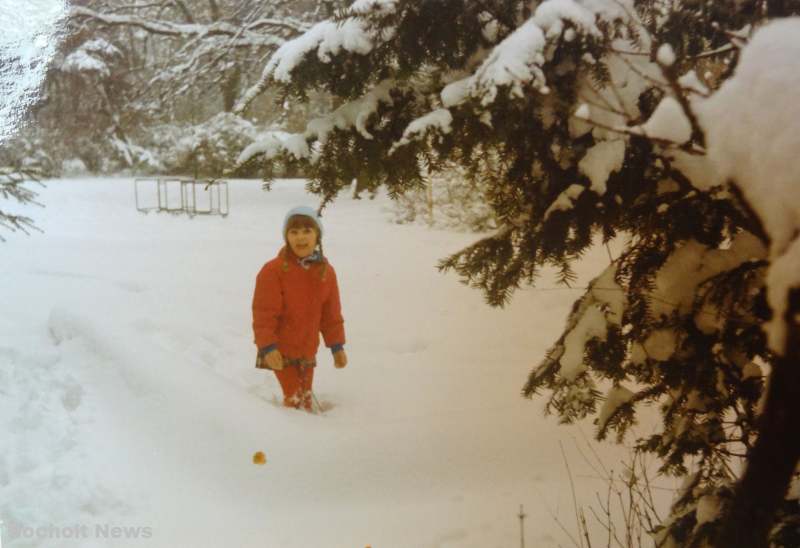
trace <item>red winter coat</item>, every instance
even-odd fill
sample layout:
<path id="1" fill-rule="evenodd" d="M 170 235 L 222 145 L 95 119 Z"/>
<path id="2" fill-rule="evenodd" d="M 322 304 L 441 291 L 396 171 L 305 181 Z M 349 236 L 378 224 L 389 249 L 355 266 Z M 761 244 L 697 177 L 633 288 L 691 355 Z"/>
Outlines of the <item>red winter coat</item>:
<path id="1" fill-rule="evenodd" d="M 298 264 L 296 256 L 287 248 L 283 248 L 275 258 L 264 265 L 257 276 L 252 306 L 255 342 L 259 350 L 275 343 L 282 355 L 288 358 L 314 359 L 319 345 L 319 334 L 322 334 L 327 347 L 345 343 L 344 322 L 341 312 L 339 292 L 335 271 L 329 263 L 313 263 L 308 271 Z"/>

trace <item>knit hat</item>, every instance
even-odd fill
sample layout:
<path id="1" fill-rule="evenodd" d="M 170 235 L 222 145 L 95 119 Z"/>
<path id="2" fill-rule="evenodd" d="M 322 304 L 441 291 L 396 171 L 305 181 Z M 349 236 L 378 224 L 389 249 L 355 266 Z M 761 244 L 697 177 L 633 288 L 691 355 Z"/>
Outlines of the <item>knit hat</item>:
<path id="1" fill-rule="evenodd" d="M 317 226 L 320 239 L 322 238 L 323 232 L 323 228 L 321 220 L 318 215 L 316 210 L 314 208 L 307 206 L 299 206 L 290 210 L 286 215 L 283 224 L 282 233 L 285 238 L 289 219 L 294 216 L 305 216 L 311 218 Z"/>

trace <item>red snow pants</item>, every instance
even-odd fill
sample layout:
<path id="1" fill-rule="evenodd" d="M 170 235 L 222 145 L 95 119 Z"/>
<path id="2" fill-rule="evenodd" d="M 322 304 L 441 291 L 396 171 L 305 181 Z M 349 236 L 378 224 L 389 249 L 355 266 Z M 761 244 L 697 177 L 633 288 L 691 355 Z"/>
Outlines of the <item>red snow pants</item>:
<path id="1" fill-rule="evenodd" d="M 284 397 L 284 406 L 312 411 L 312 387 L 314 371 L 314 367 L 309 365 L 301 364 L 286 364 L 282 370 L 274 371 L 280 383 Z"/>

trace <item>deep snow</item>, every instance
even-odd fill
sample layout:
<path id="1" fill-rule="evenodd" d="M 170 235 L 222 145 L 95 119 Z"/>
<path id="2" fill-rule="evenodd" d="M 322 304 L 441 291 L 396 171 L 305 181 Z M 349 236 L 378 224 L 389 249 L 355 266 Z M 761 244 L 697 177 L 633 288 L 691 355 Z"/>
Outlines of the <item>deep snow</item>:
<path id="1" fill-rule="evenodd" d="M 435 270 L 436 261 L 476 239 L 474 235 L 389 223 L 386 198 L 354 200 L 344 195 L 325 211 L 325 251 L 338 272 L 348 339 L 349 367 L 335 371 L 329 352 L 321 348 L 314 389 L 327 412 L 314 416 L 275 405 L 281 389 L 270 373 L 255 369 L 249 306 L 256 273 L 278 251 L 283 213 L 295 204 L 317 204 L 298 181 L 280 181 L 266 194 L 257 181 L 231 181 L 231 214 L 226 218 L 137 213 L 131 179 L 50 180 L 39 198 L 47 208 L 25 208 L 45 234 L 10 234 L 0 248 L 0 429 L 0 516 L 4 546 L 269 547 L 519 547 L 519 504 L 524 505 L 526 546 L 572 546 L 553 515 L 573 534 L 576 528 L 569 482 L 559 443 L 565 448 L 581 505 L 591 505 L 606 488 L 576 449 L 593 430 L 590 423 L 568 428 L 542 415 L 544 399 L 524 400 L 519 394 L 528 373 L 560 333 L 578 290 L 525 290 L 504 310 L 488 308 L 480 293 Z M 609 264 L 605 249 L 598 249 L 579 266 L 584 282 Z M 607 466 L 617 468 L 625 449 L 594 443 Z M 267 465 L 255 466 L 250 459 L 255 451 L 265 451 Z M 131 527 L 114 540 L 108 527 Z M 555 287 L 546 275 L 538 287 Z M 669 501 L 669 491 L 658 492 L 661 503 Z M 11 538 L 22 531 L 33 538 Z"/>

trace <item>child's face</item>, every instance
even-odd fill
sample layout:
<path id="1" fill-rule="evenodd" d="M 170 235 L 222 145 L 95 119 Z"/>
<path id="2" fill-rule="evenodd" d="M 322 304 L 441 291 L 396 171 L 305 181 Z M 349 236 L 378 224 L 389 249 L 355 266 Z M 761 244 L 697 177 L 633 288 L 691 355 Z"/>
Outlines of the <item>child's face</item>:
<path id="1" fill-rule="evenodd" d="M 289 229 L 286 234 L 287 240 L 292 251 L 297 257 L 304 258 L 312 254 L 316 247 L 318 238 L 316 230 L 309 227 L 298 227 Z"/>

